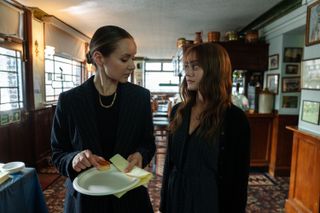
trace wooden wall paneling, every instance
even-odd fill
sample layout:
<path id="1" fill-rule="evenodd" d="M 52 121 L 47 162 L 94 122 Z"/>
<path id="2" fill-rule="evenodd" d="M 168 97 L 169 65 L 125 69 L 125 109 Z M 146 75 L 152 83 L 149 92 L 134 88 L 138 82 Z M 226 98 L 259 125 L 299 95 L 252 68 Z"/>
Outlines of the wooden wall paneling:
<path id="1" fill-rule="evenodd" d="M 304 131 L 301 131 L 296 128 L 289 127 L 290 130 L 294 131 L 293 144 L 292 159 L 290 181 L 289 193 L 288 198 L 286 201 L 285 208 L 287 213 L 319 213 L 320 211 L 319 205 L 320 201 L 320 136 L 314 136 L 309 134 Z"/>
<path id="2" fill-rule="evenodd" d="M 2 163 L 6 163 L 10 161 L 10 144 L 8 143 L 9 139 L 9 137 L 8 126 L 3 126 L 1 127 L 0 128 L 0 162 Z"/>
<path id="3" fill-rule="evenodd" d="M 23 112 L 21 113 L 22 118 L 19 123 L 14 123 L 4 126 L 0 128 L 0 162 L 21 161 L 25 162 L 27 166 L 30 166 L 40 168 L 46 164 L 46 158 L 50 152 L 50 140 L 52 121 L 53 111 L 54 111 L 52 107 L 31 111 L 31 113 Z"/>
<path id="4" fill-rule="evenodd" d="M 49 155 L 50 151 L 50 140 L 52 121 L 53 112 L 52 107 L 49 107 L 45 108 L 34 111 L 34 134 L 35 136 L 34 141 L 34 145 L 36 158 L 36 162 L 37 168 L 40 168 L 48 163 L 47 160 L 47 156 Z"/>
<path id="5" fill-rule="evenodd" d="M 22 113 L 21 116 L 22 118 L 20 122 L 11 124 L 8 126 L 9 130 L 9 139 L 8 143 L 10 143 L 10 161 L 23 161 L 28 166 L 35 166 L 35 155 L 33 147 L 33 139 L 34 137 L 32 129 L 32 122 L 30 118 L 30 113 L 25 113 L 27 114 Z"/>
<path id="6" fill-rule="evenodd" d="M 292 149 L 292 143 L 293 135 L 292 131 L 286 129 L 286 126 L 296 126 L 298 123 L 298 115 L 276 115 L 273 124 L 272 142 L 269 169 L 269 173 L 273 176 L 289 176 L 290 174 L 291 163 Z"/>

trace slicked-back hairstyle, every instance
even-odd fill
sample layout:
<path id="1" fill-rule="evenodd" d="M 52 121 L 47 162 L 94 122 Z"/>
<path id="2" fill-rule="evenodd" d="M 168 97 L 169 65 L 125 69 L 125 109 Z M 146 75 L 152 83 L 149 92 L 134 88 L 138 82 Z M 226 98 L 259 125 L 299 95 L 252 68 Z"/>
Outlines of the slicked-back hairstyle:
<path id="1" fill-rule="evenodd" d="M 90 42 L 89 49 L 90 49 L 88 53 L 86 54 L 87 62 L 88 63 L 93 63 L 92 58 L 94 51 L 99 51 L 103 56 L 107 57 L 112 53 L 114 52 L 117 47 L 119 41 L 126 38 L 133 39 L 133 38 L 127 31 L 122 28 L 121 28 L 117 26 L 109 25 L 107 26 L 103 26 L 96 30 Z"/>

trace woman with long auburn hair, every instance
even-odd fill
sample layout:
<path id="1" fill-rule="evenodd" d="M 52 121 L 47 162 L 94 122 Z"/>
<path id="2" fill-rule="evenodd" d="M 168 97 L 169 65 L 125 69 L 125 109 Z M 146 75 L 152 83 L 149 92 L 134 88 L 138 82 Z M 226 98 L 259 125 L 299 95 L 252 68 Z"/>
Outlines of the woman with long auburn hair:
<path id="1" fill-rule="evenodd" d="M 203 43 L 191 46 L 184 52 L 184 67 L 185 75 L 180 90 L 182 102 L 174 106 L 171 114 L 170 131 L 162 185 L 160 210 L 163 212 L 182 213 L 221 212 L 245 212 L 247 196 L 247 187 L 249 171 L 250 153 L 250 129 L 245 113 L 231 102 L 232 83 L 231 78 L 232 72 L 231 63 L 227 52 L 221 45 L 213 43 Z"/>

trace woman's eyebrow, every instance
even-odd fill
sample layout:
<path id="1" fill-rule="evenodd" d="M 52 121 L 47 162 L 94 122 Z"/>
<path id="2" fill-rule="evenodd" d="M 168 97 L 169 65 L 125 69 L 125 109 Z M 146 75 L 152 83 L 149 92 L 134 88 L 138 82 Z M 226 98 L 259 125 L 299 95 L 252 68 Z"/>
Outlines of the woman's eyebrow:
<path id="1" fill-rule="evenodd" d="M 191 64 L 196 63 L 198 63 L 198 60 L 193 60 L 191 61 L 186 61 L 185 63 Z"/>
<path id="2" fill-rule="evenodd" d="M 132 57 L 132 55 L 128 53 L 124 53 L 126 54 L 121 55 L 121 57 Z"/>

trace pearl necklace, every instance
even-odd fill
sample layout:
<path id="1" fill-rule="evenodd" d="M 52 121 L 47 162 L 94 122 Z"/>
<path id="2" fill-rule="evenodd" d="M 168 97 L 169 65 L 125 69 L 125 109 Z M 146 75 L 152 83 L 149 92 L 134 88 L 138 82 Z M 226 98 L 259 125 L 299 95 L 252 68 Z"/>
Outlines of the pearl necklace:
<path id="1" fill-rule="evenodd" d="M 105 105 L 103 104 L 101 99 L 101 95 L 99 93 L 99 101 L 100 105 L 104 108 L 111 108 L 114 104 L 117 94 L 117 92 L 115 92 L 114 95 L 113 99 L 110 105 Z"/>

